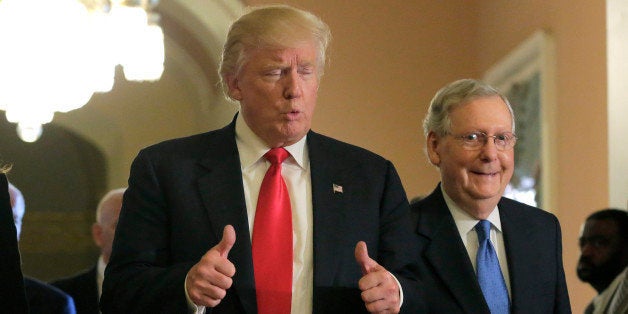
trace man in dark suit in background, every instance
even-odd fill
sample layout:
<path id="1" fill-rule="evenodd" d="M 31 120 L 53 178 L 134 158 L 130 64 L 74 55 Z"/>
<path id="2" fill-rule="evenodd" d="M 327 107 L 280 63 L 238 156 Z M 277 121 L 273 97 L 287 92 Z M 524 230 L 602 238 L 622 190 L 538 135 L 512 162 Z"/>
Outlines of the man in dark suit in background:
<path id="1" fill-rule="evenodd" d="M 585 310 L 585 314 L 612 313 L 628 313 L 628 212 L 622 209 L 614 208 L 607 208 L 591 214 L 586 220 L 582 228 L 579 243 L 581 254 L 577 266 L 577 274 L 579 279 L 590 284 L 598 293 Z"/>
<path id="2" fill-rule="evenodd" d="M 8 182 L 5 173 L 11 166 L 0 166 L 0 251 L 3 255 L 0 259 L 0 277 L 3 281 L 0 285 L 0 303 L 2 310 L 11 313 L 28 313 L 28 307 L 24 287 L 23 276 L 21 270 L 20 254 L 18 248 L 16 227 L 14 222 L 9 193 Z"/>
<path id="3" fill-rule="evenodd" d="M 69 294 L 74 300 L 76 310 L 78 314 L 95 314 L 99 313 L 99 307 L 98 305 L 101 293 L 105 267 L 109 261 L 115 231 L 122 203 L 123 195 L 126 188 L 120 188 L 109 191 L 99 202 L 96 212 L 95 222 L 92 226 L 92 236 L 95 243 L 100 249 L 100 256 L 96 265 L 88 270 L 80 273 L 71 277 L 55 280 L 51 284 Z"/>
<path id="4" fill-rule="evenodd" d="M 24 285 L 29 308 L 31 314 L 76 314 L 74 303 L 72 298 L 58 288 L 36 279 L 24 276 Z M 13 185 L 9 182 L 9 191 L 14 222 L 16 228 L 18 242 L 20 237 L 23 216 L 25 212 L 25 202 L 22 193 Z"/>
<path id="5" fill-rule="evenodd" d="M 181 313 L 189 310 L 205 310 L 212 313 L 356 313 L 365 312 L 395 313 L 401 310 L 416 314 L 417 287 L 411 265 L 411 230 L 407 220 L 408 202 L 399 178 L 391 162 L 365 150 L 310 131 L 320 78 L 323 73 L 326 48 L 330 39 L 328 27 L 311 13 L 285 6 L 271 6 L 256 9 L 244 15 L 232 25 L 225 43 L 220 71 L 226 95 L 240 103 L 240 111 L 231 124 L 222 129 L 181 139 L 171 140 L 142 150 L 133 163 L 114 242 L 111 260 L 107 267 L 101 303 L 103 313 L 140 312 Z M 273 233 L 287 226 L 290 249 L 281 250 L 256 237 L 266 225 L 258 223 L 260 212 L 285 207 L 292 216 L 267 233 L 277 240 L 286 239 Z M 278 202 L 288 206 L 258 206 L 272 196 L 259 191 L 265 187 L 267 169 L 280 169 L 290 199 Z M 260 257 L 275 253 L 278 260 L 288 255 L 289 280 L 275 279 L 287 274 L 260 270 Z M 288 155 L 284 162 L 267 162 L 265 155 Z M 289 285 L 285 292 L 266 287 L 265 283 Z"/>
<path id="6" fill-rule="evenodd" d="M 535 313 L 571 313 L 563 269 L 560 225 L 555 216 L 542 210 L 502 197 L 503 193 L 513 174 L 514 162 L 515 129 L 514 114 L 506 98 L 493 88 L 475 80 L 466 79 L 454 82 L 441 89 L 433 99 L 423 124 L 429 161 L 439 169 L 442 181 L 430 195 L 411 206 L 412 219 L 416 229 L 416 240 L 419 245 L 419 278 L 423 285 L 425 298 L 430 313 L 490 313 Z M 484 285 L 492 281 L 492 286 Z"/>

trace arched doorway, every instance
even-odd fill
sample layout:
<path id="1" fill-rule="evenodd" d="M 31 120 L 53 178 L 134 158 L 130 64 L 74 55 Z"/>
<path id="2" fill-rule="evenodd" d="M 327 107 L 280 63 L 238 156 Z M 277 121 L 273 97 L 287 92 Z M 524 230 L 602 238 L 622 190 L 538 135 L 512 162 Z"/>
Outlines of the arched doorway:
<path id="1" fill-rule="evenodd" d="M 107 179 L 104 156 L 93 144 L 72 132 L 57 125 L 46 125 L 41 139 L 34 143 L 25 143 L 18 138 L 15 131 L 15 125 L 0 119 L 0 143 L 2 160 L 14 165 L 7 178 L 20 190 L 25 198 L 26 210 L 23 220 L 20 245 L 24 274 L 45 280 L 64 275 L 93 263 L 98 254 L 92 241 L 90 231 L 99 197 L 105 193 Z"/>

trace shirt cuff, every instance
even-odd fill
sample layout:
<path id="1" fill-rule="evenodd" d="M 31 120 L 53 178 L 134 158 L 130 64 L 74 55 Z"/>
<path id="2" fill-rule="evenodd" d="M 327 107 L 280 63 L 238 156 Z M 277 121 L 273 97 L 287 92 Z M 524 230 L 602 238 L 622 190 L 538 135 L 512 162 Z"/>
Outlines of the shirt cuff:
<path id="1" fill-rule="evenodd" d="M 187 279 L 187 274 L 184 283 L 184 290 L 188 306 L 188 313 L 197 314 L 204 314 L 206 309 L 205 306 L 200 306 L 193 303 L 190 298 L 187 291 L 186 287 Z"/>
<path id="2" fill-rule="evenodd" d="M 402 287 L 400 283 L 397 279 L 393 274 L 389 272 L 389 273 L 393 278 L 396 282 L 399 288 L 399 295 L 400 303 L 399 307 L 401 308 L 402 304 L 403 306 L 404 296 Z"/>

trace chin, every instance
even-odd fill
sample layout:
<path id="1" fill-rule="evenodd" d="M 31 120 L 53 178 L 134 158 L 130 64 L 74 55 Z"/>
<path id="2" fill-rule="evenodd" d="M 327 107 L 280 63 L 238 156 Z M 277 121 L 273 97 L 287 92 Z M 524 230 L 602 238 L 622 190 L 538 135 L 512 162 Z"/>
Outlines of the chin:
<path id="1" fill-rule="evenodd" d="M 481 189 L 476 191 L 476 194 L 478 198 L 485 199 L 499 198 L 503 195 L 503 191 L 492 189 Z"/>
<path id="2" fill-rule="evenodd" d="M 287 139 L 297 141 L 303 137 L 307 132 L 307 130 L 290 128 L 291 129 L 287 129 L 283 130 L 282 134 L 285 139 Z"/>

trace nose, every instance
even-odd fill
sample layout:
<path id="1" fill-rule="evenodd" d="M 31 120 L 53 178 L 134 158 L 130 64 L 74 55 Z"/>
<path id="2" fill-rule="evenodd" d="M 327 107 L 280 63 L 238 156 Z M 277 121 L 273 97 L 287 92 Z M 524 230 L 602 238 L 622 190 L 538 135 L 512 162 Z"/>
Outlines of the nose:
<path id="1" fill-rule="evenodd" d="M 289 99 L 294 99 L 300 97 L 302 92 L 301 85 L 300 76 L 296 69 L 286 74 L 284 78 L 285 83 L 284 86 L 284 98 Z"/>
<path id="2" fill-rule="evenodd" d="M 481 148 L 481 156 L 482 160 L 489 161 L 495 160 L 497 157 L 497 152 L 498 152 L 494 137 L 487 137 L 486 141 L 482 147 Z"/>

